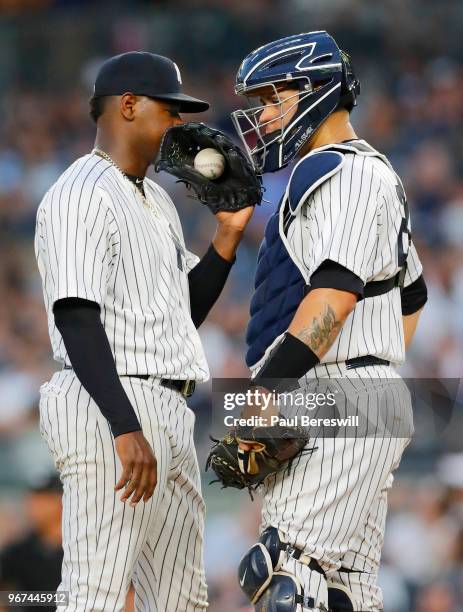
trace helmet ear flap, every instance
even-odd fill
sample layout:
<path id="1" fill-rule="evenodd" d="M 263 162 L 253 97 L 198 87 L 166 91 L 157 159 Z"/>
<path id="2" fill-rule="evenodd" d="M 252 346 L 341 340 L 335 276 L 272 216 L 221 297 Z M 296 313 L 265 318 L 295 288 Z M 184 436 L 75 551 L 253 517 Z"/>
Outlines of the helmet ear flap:
<path id="1" fill-rule="evenodd" d="M 338 108 L 345 108 L 350 112 L 356 104 L 356 99 L 360 92 L 360 82 L 355 76 L 351 60 L 349 54 L 340 49 L 342 66 L 342 75 L 340 97 Z"/>

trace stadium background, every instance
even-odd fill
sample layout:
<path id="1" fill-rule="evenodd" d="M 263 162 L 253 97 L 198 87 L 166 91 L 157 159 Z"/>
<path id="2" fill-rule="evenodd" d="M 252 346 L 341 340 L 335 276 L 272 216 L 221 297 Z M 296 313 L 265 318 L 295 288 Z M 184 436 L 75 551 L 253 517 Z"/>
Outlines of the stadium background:
<path id="1" fill-rule="evenodd" d="M 96 69 L 104 57 L 129 50 L 144 49 L 168 55 L 180 65 L 187 90 L 213 104 L 202 120 L 231 132 L 229 113 L 241 103 L 233 94 L 233 78 L 242 57 L 253 48 L 278 37 L 312 29 L 328 29 L 351 55 L 364 88 L 352 120 L 359 134 L 387 154 L 403 178 L 412 212 L 414 235 L 424 266 L 430 297 L 403 372 L 410 377 L 460 378 L 463 367 L 463 43 L 461 35 L 463 4 L 457 0 L 384 0 L 380 3 L 363 0 L 194 0 L 101 2 L 33 0 L 0 0 L 0 551 L 25 534 L 31 525 L 28 487 L 38 484 L 51 468 L 46 448 L 38 433 L 38 388 L 57 366 L 51 360 L 40 282 L 32 249 L 36 209 L 45 191 L 69 163 L 92 148 L 94 129 L 86 107 Z M 402 464 L 392 490 L 381 577 L 388 612 L 453 612 L 463 610 L 463 449 L 454 428 L 447 427 L 442 436 L 415 411 L 417 435 Z M 243 355 L 243 340 L 256 251 L 266 221 L 285 185 L 287 170 L 265 179 L 267 204 L 259 208 L 245 237 L 226 290 L 201 331 L 214 377 L 247 376 Z M 258 506 L 245 496 L 205 486 L 207 506 L 206 561 L 212 611 L 230 612 L 245 608 L 235 578 L 236 561 L 254 540 L 258 524 Z M 176 201 L 190 249 L 202 255 L 213 232 L 214 219 L 166 175 L 157 177 Z M 192 397 L 191 407 L 196 411 L 198 448 L 202 466 L 208 445 L 210 400 L 207 385 Z"/>

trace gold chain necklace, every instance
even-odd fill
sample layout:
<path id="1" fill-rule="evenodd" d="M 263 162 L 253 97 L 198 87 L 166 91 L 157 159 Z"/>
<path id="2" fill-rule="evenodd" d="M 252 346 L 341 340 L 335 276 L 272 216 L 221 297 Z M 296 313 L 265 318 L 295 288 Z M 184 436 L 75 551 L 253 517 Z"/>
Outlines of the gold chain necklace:
<path id="1" fill-rule="evenodd" d="M 138 194 L 141 196 L 143 204 L 150 210 L 155 217 L 159 217 L 159 213 L 153 203 L 147 199 L 145 195 L 130 179 L 127 175 L 116 163 L 107 153 L 99 149 L 95 148 L 91 152 L 101 157 L 107 161 L 122 174 L 125 179 L 130 182 L 130 183 Z"/>

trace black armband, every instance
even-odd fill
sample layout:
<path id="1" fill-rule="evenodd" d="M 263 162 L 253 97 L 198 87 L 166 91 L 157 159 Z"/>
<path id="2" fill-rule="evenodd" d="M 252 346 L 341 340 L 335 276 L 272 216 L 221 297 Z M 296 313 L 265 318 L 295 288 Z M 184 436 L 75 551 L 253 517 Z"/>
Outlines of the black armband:
<path id="1" fill-rule="evenodd" d="M 320 362 L 319 357 L 303 342 L 294 336 L 287 332 L 282 341 L 272 352 L 267 361 L 257 375 L 251 382 L 252 386 L 261 386 L 271 391 L 283 392 L 291 390 L 296 387 L 296 382 L 312 368 Z"/>
<path id="2" fill-rule="evenodd" d="M 419 278 L 402 290 L 401 297 L 402 315 L 410 315 L 421 309 L 427 301 L 427 287 L 422 274 Z"/>
<path id="3" fill-rule="evenodd" d="M 363 297 L 364 289 L 364 283 L 355 273 L 338 263 L 329 259 L 323 261 L 311 276 L 310 281 L 310 289 L 323 288 L 328 288 L 352 292 Z"/>

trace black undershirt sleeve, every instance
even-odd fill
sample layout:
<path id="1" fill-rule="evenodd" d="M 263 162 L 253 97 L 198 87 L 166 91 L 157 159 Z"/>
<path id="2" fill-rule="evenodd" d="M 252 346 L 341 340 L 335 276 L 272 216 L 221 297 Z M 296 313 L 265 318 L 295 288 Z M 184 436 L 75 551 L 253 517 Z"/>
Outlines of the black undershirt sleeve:
<path id="1" fill-rule="evenodd" d="M 61 335 L 72 366 L 80 382 L 96 403 L 104 417 L 108 420 L 114 437 L 142 429 L 133 408 L 120 381 L 107 336 L 100 318 L 100 308 L 97 303 L 79 298 L 66 298 L 57 301 L 53 308 L 55 323 Z"/>
<path id="2" fill-rule="evenodd" d="M 310 279 L 310 289 L 321 288 L 328 288 L 348 291 L 363 296 L 364 290 L 364 283 L 357 275 L 340 264 L 329 259 L 322 262 L 312 275 Z"/>
<path id="3" fill-rule="evenodd" d="M 230 262 L 220 256 L 211 244 L 207 252 L 193 269 L 188 274 L 190 297 L 191 317 L 197 329 L 200 326 L 216 301 L 220 295 L 222 291 L 234 261 Z"/>
<path id="4" fill-rule="evenodd" d="M 421 309 L 427 301 L 427 287 L 422 274 L 420 277 L 408 286 L 403 288 L 401 295 L 402 315 L 410 315 Z"/>

